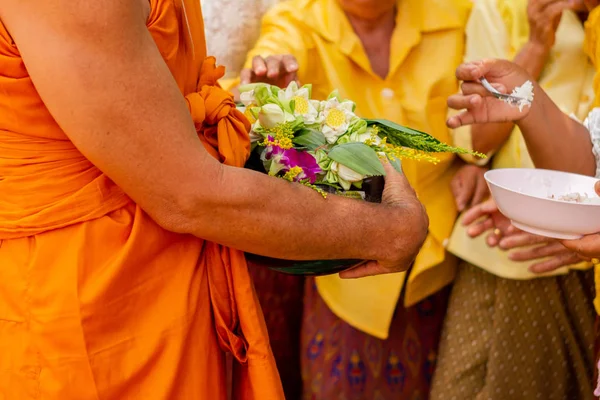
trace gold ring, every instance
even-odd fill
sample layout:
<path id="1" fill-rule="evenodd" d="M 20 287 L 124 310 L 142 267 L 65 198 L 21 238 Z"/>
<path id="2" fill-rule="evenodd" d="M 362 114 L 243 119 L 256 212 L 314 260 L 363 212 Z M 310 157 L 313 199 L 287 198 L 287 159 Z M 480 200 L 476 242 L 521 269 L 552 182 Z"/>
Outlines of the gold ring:
<path id="1" fill-rule="evenodd" d="M 494 235 L 495 235 L 499 237 L 502 235 L 502 231 L 501 233 L 500 229 L 497 228 L 493 230 Z"/>

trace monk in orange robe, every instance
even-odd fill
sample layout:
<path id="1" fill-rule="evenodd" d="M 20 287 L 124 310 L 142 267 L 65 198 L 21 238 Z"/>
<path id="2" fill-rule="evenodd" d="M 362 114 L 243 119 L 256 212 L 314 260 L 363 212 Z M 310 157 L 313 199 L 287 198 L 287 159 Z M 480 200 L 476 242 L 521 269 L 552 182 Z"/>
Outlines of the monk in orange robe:
<path id="1" fill-rule="evenodd" d="M 242 169 L 249 152 L 248 123 L 235 107 L 231 96 L 215 84 L 224 72 L 206 55 L 200 6 L 198 0 L 105 0 L 100 2 L 59 0 L 2 0 L 0 7 L 0 400 L 194 399 L 223 400 L 227 394 L 224 354 L 231 353 L 235 359 L 233 399 L 283 399 L 264 324 L 242 251 L 289 259 L 348 258 L 375 260 L 347 274 L 347 278 L 406 270 L 426 236 L 428 218 L 403 176 L 388 168 L 384 205 L 374 205 L 333 196 L 324 199 L 309 188 Z M 316 231 L 307 213 L 323 225 Z"/>

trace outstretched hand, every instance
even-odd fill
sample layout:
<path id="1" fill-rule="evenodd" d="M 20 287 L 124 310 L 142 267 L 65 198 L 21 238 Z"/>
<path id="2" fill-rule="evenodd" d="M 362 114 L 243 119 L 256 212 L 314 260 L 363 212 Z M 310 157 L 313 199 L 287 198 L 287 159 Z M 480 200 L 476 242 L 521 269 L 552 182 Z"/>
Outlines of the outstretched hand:
<path id="1" fill-rule="evenodd" d="M 456 78 L 463 82 L 461 86 L 462 93 L 453 95 L 448 98 L 448 107 L 457 110 L 464 110 L 463 112 L 448 119 L 447 124 L 450 128 L 457 128 L 464 125 L 471 125 L 477 123 L 512 122 L 517 121 L 527 116 L 529 112 L 529 107 L 524 107 L 521 112 L 518 107 L 512 106 L 492 96 L 480 83 L 480 78 L 484 77 L 501 93 L 510 94 L 514 88 L 523 84 L 528 80 L 532 81 L 527 72 L 514 63 L 505 60 L 487 59 L 463 64 L 456 69 Z"/>

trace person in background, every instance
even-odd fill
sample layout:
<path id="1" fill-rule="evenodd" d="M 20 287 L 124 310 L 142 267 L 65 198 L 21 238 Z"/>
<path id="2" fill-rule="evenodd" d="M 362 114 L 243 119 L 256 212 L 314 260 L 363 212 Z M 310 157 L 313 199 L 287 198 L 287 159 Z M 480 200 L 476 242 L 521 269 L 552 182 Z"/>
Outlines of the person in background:
<path id="1" fill-rule="evenodd" d="M 226 68 L 224 77 L 219 82 L 225 87 L 231 87 L 230 83 L 237 78 L 244 65 L 247 52 L 254 46 L 260 33 L 260 26 L 263 15 L 273 6 L 283 0 L 200 0 L 205 23 L 205 31 L 207 46 L 207 53 L 214 56 Z"/>
<path id="2" fill-rule="evenodd" d="M 448 119 L 448 126 L 454 128 L 473 124 L 515 121 L 522 132 L 536 167 L 577 173 L 600 178 L 600 108 L 596 108 L 600 103 L 600 78 L 597 74 L 594 83 L 595 95 L 594 108 L 582 124 L 563 113 L 560 109 L 537 84 L 534 84 L 534 100 L 531 107 L 526 107 L 521 111 L 491 97 L 479 83 L 479 79 L 484 76 L 500 90 L 505 93 L 511 88 L 515 87 L 532 78 L 528 73 L 517 65 L 506 61 L 490 59 L 461 65 L 457 70 L 457 78 L 465 81 L 462 87 L 463 93 L 451 96 L 448 101 L 449 106 L 454 109 L 464 111 Z M 597 0 L 583 2 L 591 11 L 586 24 L 586 51 L 596 66 L 600 50 L 600 10 Z M 561 241 L 562 245 L 569 249 L 582 259 L 597 259 L 600 255 L 600 234 L 593 234 L 574 241 Z M 481 223 L 481 230 L 492 229 L 499 230 L 493 237 L 498 241 L 498 234 L 505 236 L 511 234 L 512 230 L 496 218 L 497 208 L 489 207 L 483 212 L 491 217 Z M 596 266 L 596 293 L 598 292 L 600 280 L 598 268 Z M 594 304 L 600 313 L 600 302 L 597 293 Z M 593 393 L 600 397 L 600 384 Z M 600 194 L 600 188 L 597 182 L 595 189 Z"/>
<path id="3" fill-rule="evenodd" d="M 312 189 L 242 168 L 250 154 L 249 121 L 235 107 L 232 96 L 216 85 L 223 72 L 206 53 L 200 3 L 196 0 L 104 0 L 100 2 L 57 0 L 2 0 L 0 10 L 0 399 L 223 400 L 227 397 L 225 353 L 233 354 L 235 361 L 234 400 L 282 400 L 284 396 L 256 296 L 246 266 L 244 252 L 288 259 L 359 259 L 372 260 L 351 273 L 351 277 L 408 270 L 426 237 L 428 216 L 404 176 L 387 163 L 383 204 L 371 204 L 333 196 L 323 197 Z M 316 231 L 313 220 L 297 212 L 309 208 L 316 221 L 332 219 Z"/>
<path id="4" fill-rule="evenodd" d="M 278 368 L 287 400 L 301 399 L 302 383 L 300 369 L 300 338 L 303 304 L 304 277 L 283 274 L 249 262 L 248 266 L 266 322 L 271 346 Z M 226 89 L 232 89 L 232 84 L 241 72 L 247 54 L 255 44 L 260 32 L 260 23 L 263 15 L 281 0 L 201 0 L 204 19 L 208 54 L 214 55 L 221 64 L 225 66 L 225 75 L 219 82 Z"/>
<path id="5" fill-rule="evenodd" d="M 522 232 L 499 242 L 501 249 L 489 247 L 484 234 L 472 240 L 469 235 L 476 235 L 478 226 L 472 216 L 480 208 L 483 197 L 489 195 L 481 168 L 471 165 L 463 168 L 454 179 L 453 186 L 459 211 L 465 210 L 467 205 L 476 206 L 458 221 L 447 249 L 462 259 L 451 295 L 440 346 L 440 355 L 432 389 L 432 399 L 578 399 L 590 399 L 593 391 L 594 323 L 592 264 L 580 260 L 577 256 L 554 241 L 546 245 L 560 247 L 552 257 L 529 262 L 542 272 L 555 267 L 554 273 L 538 274 L 530 271 L 518 258 L 528 254 L 529 248 L 510 255 L 502 249 L 533 244 L 545 245 L 550 240 Z M 583 50 L 584 27 L 578 13 L 586 9 L 574 8 L 567 2 L 548 0 L 475 0 L 466 31 L 466 61 L 488 58 L 512 59 L 534 77 L 565 113 L 584 119 L 592 103 L 594 67 Z M 511 122 L 498 124 L 480 124 L 459 128 L 454 133 L 455 143 L 492 155 L 491 168 L 534 168 L 520 130 Z"/>
<path id="6" fill-rule="evenodd" d="M 432 134 L 444 142 L 451 139 L 445 121 L 447 112 L 446 97 L 458 89 L 454 71 L 462 59 L 464 48 L 464 29 L 471 1 L 443 0 L 290 0 L 275 6 L 264 18 L 260 37 L 254 49 L 249 53 L 245 70 L 241 74 L 241 83 L 264 82 L 284 87 L 293 80 L 312 85 L 313 97 L 323 99 L 334 89 L 357 103 L 357 112 L 364 117 L 385 118 Z M 307 280 L 302 345 L 304 397 L 308 399 L 409 399 L 428 396 L 432 373 L 436 362 L 439 337 L 447 304 L 448 286 L 454 278 L 456 260 L 445 252 L 443 243 L 450 233 L 457 214 L 449 184 L 455 171 L 455 157 L 440 153 L 438 165 L 403 159 L 403 170 L 424 204 L 430 217 L 429 236 L 412 269 L 407 273 L 357 280 L 342 280 L 336 275 Z"/>

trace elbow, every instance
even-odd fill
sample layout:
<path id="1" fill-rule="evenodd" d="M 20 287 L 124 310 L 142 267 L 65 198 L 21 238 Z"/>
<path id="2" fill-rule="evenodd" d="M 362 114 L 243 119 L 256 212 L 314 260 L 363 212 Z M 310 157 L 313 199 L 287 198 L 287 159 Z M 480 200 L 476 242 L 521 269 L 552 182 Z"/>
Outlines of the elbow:
<path id="1" fill-rule="evenodd" d="M 210 235 L 209 231 L 215 216 L 219 212 L 218 207 L 222 203 L 218 196 L 221 192 L 218 188 L 219 177 L 210 181 L 199 179 L 183 179 L 178 182 L 176 188 L 172 189 L 168 195 L 162 198 L 159 206 L 148 212 L 155 222 L 164 229 L 175 233 L 192 235 L 203 238 Z M 223 172 L 219 163 L 216 175 Z M 214 173 L 206 175 L 215 177 Z"/>

